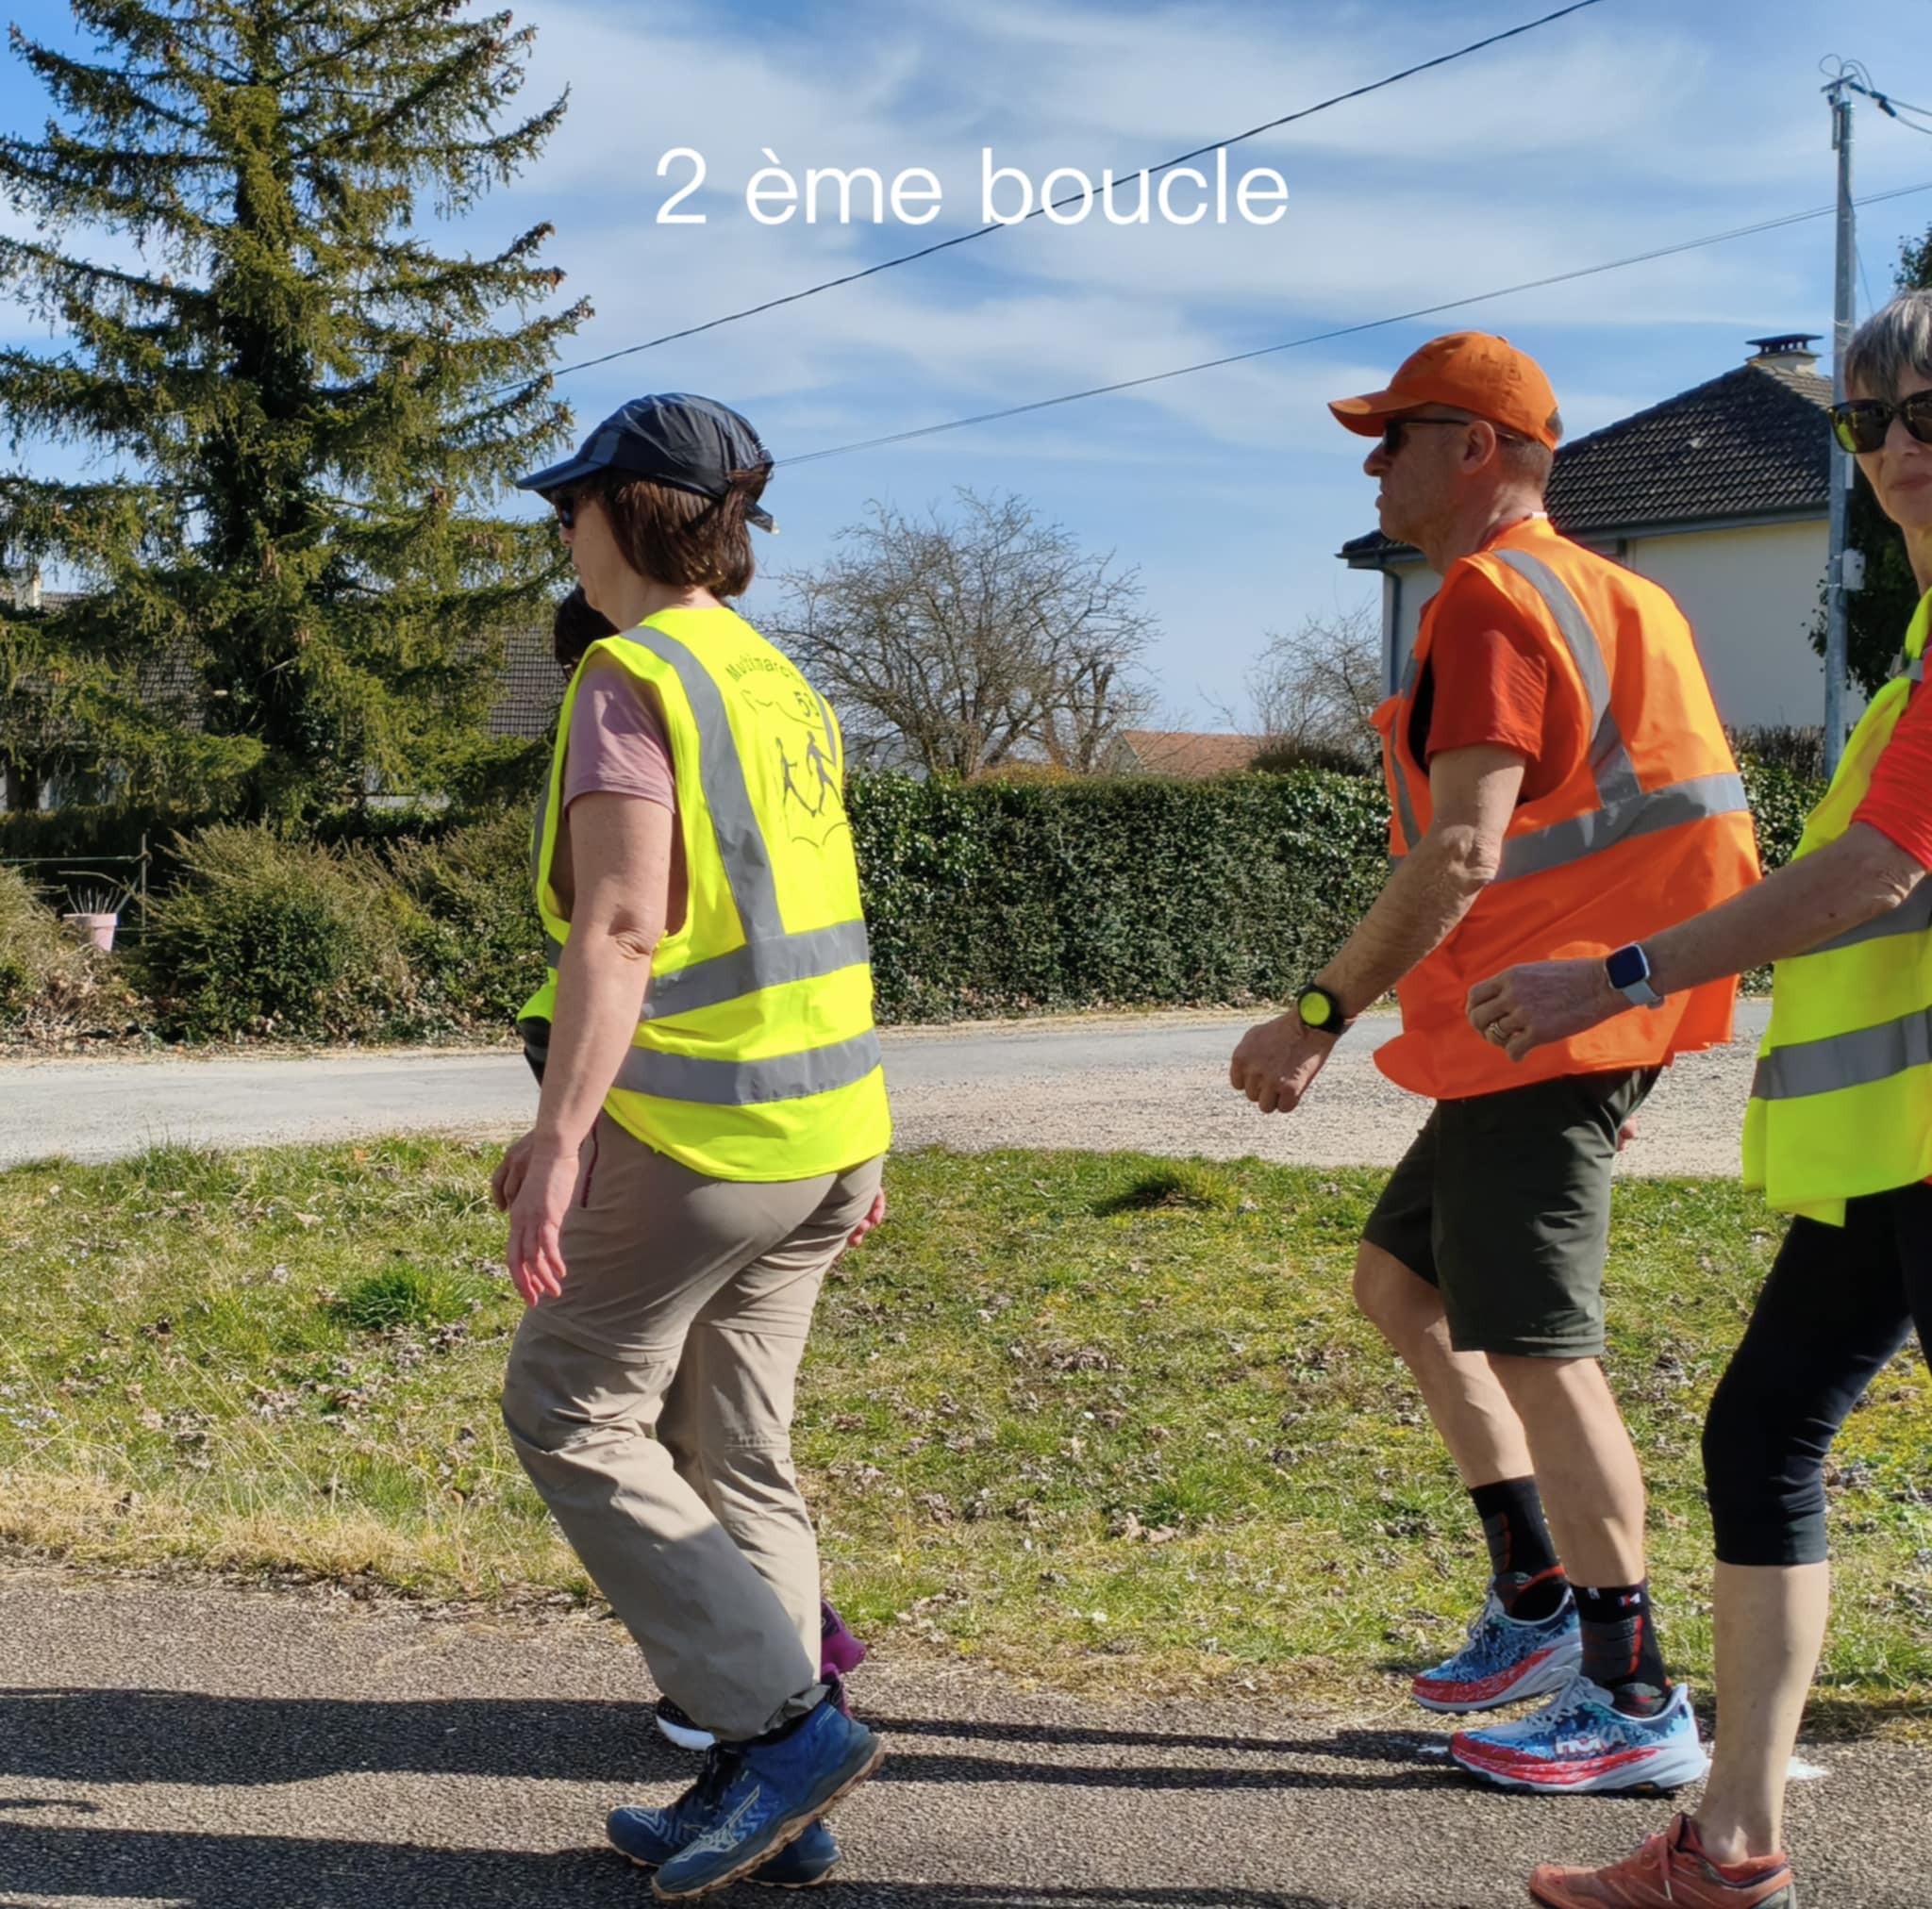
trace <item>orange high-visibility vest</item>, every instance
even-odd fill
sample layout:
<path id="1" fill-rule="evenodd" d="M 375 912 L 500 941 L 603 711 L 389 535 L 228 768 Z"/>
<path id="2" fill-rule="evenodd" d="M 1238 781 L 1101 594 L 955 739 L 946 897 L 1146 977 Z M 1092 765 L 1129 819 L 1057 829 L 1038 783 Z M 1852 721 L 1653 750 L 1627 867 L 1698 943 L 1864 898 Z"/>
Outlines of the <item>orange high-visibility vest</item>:
<path id="1" fill-rule="evenodd" d="M 1438 1099 L 1468 1098 L 1561 1075 L 1649 1067 L 1730 1039 L 1736 982 L 1728 979 L 1670 997 L 1660 1009 L 1634 1008 L 1568 1040 L 1538 1049 L 1520 1064 L 1474 1033 L 1465 1016 L 1470 987 L 1516 963 L 1602 955 L 1716 905 L 1757 880 L 1759 869 L 1746 798 L 1685 618 L 1663 589 L 1561 537 L 1540 516 L 1509 525 L 1463 563 L 1474 566 L 1515 607 L 1547 657 L 1550 698 L 1572 697 L 1588 712 L 1585 745 L 1553 790 L 1519 805 L 1506 834 L 1499 872 L 1452 934 L 1399 985 L 1404 1033 L 1375 1053 L 1381 1071 L 1403 1087 Z M 1424 612 L 1402 689 L 1376 711 L 1391 806 L 1391 852 L 1399 857 L 1415 848 L 1432 819 L 1428 772 L 1411 749 L 1411 709 L 1432 646 L 1432 603 Z"/>

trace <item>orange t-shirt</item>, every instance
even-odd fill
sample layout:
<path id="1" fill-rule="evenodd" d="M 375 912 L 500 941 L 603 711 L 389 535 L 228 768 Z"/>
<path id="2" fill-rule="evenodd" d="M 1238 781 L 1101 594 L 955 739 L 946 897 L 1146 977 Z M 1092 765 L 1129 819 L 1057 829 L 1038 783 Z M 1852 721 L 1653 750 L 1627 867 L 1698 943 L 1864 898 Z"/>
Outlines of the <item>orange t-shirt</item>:
<path id="1" fill-rule="evenodd" d="M 1932 701 L 1920 684 L 1910 691 L 1909 699 L 1874 769 L 1873 780 L 1853 819 L 1873 826 L 1927 868 L 1932 870 L 1932 806 L 1925 798 L 1932 789 Z"/>
<path id="2" fill-rule="evenodd" d="M 1547 654 L 1520 609 L 1480 570 L 1464 565 L 1454 571 L 1428 607 L 1432 642 L 1412 702 L 1410 743 L 1417 757 L 1426 764 L 1439 753 L 1485 744 L 1504 748 L 1522 755 L 1526 765 L 1519 803 L 1547 795 L 1562 783 L 1586 745 L 1585 716 L 1573 696 L 1552 695 Z"/>

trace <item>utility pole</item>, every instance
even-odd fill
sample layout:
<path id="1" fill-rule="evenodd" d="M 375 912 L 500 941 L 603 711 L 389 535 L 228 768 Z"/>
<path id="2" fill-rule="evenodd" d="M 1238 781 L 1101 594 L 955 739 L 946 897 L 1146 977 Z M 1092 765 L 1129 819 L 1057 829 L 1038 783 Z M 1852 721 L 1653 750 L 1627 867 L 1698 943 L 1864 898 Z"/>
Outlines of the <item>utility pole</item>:
<path id="1" fill-rule="evenodd" d="M 1846 623 L 1845 561 L 1852 460 L 1833 437 L 1831 441 L 1824 740 L 1824 765 L 1827 776 L 1835 773 L 1845 739 Z M 1845 401 L 1844 366 L 1855 320 L 1856 228 L 1852 196 L 1853 116 L 1850 77 L 1842 74 L 1826 85 L 1833 123 L 1832 144 L 1838 156 L 1835 309 L 1833 332 L 1833 402 Z"/>

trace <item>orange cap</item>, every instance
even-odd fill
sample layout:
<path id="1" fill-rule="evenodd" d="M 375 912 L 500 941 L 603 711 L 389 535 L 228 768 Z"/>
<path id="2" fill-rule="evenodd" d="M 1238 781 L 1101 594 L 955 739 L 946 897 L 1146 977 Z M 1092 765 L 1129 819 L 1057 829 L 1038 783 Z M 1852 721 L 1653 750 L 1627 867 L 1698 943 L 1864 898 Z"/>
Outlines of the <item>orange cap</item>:
<path id="1" fill-rule="evenodd" d="M 1362 436 L 1379 436 L 1388 418 L 1425 404 L 1438 404 L 1471 412 L 1507 431 L 1555 449 L 1560 434 L 1557 402 L 1546 375 L 1535 360 L 1499 337 L 1474 332 L 1457 332 L 1431 340 L 1404 361 L 1387 390 L 1330 402 L 1330 410 L 1346 428 Z"/>

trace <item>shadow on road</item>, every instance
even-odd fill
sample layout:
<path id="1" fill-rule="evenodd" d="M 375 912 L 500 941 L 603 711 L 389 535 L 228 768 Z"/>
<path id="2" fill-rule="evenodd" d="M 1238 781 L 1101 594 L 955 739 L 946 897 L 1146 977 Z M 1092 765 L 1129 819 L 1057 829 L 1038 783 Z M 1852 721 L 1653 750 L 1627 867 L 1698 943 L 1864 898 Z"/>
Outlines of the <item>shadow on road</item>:
<path id="1" fill-rule="evenodd" d="M 196 1693 L 52 1688 L 0 1690 L 0 1781 L 10 1775 L 85 1784 L 152 1783 L 247 1786 L 301 1782 L 358 1772 L 605 1782 L 620 1788 L 690 1781 L 695 1760 L 661 1742 L 642 1703 L 491 1700 L 379 1702 L 219 1697 Z M 1033 1725 L 876 1718 L 891 1750 L 881 1781 L 1113 1787 L 1144 1790 L 1410 1790 L 1462 1786 L 1468 1781 L 1451 1768 L 1418 1763 L 1414 1736 L 1352 1730 L 1307 1740 L 1270 1740 Z M 1216 1753 L 1212 1761 L 1171 1763 L 1096 1757 L 1078 1762 L 911 1749 L 922 1738 L 1005 1745 Z M 1314 1769 L 1225 1761 L 1231 1753 L 1318 1759 Z M 1367 1773 L 1344 1766 L 1361 1761 L 1391 1766 Z"/>
<path id="2" fill-rule="evenodd" d="M 608 1851 L 574 1851 L 546 1854 L 343 1840 L 141 1831 L 74 1830 L 7 1826 L 0 1835 L 0 1900 L 11 1892 L 165 1901 L 175 1909 L 637 1909 L 651 1899 L 637 1869 Z M 881 1880 L 834 1884 L 819 1898 L 828 1905 L 908 1905 L 908 1909 L 1331 1909 L 1322 1899 L 1238 1888 L 1040 1887 Z M 723 1905 L 771 1901 L 771 1891 L 741 1886 L 714 1899 Z"/>
<path id="3" fill-rule="evenodd" d="M 1424 1732 L 1340 1729 L 1317 1737 L 1276 1738 L 1192 1732 L 1155 1732 L 1108 1727 L 1082 1727 L 995 1721 L 883 1718 L 866 1712 L 865 1721 L 891 1737 L 924 1736 L 974 1741 L 1197 1750 L 1226 1753 L 1301 1755 L 1372 1762 L 1382 1761 L 1414 1765 Z"/>

